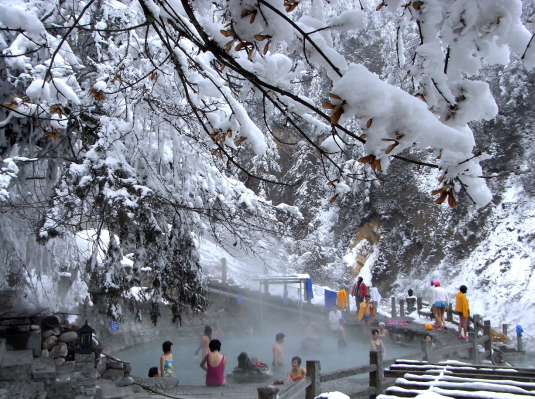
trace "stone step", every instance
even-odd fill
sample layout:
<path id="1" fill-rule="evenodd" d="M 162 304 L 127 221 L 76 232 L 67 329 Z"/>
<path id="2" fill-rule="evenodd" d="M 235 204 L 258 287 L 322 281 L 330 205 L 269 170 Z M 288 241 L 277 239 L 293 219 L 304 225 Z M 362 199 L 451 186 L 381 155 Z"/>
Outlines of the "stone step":
<path id="1" fill-rule="evenodd" d="M 33 353 L 33 349 L 25 349 L 23 350 L 7 351 L 4 355 L 2 362 L 0 365 L 0 380 L 5 381 L 10 381 L 31 380 L 32 376 Z"/>
<path id="2" fill-rule="evenodd" d="M 51 398 L 51 396 L 48 396 L 43 382 L 27 381 L 0 381 L 0 399 L 42 399 Z M 8 396 L 1 396 L 6 395 Z"/>
<path id="3" fill-rule="evenodd" d="M 102 379 L 97 382 L 97 386 L 101 388 L 97 394 L 95 398 L 98 399 L 129 399 L 133 398 L 144 399 L 153 399 L 147 392 L 134 392 L 131 386 L 122 387 L 118 387 L 111 381 Z"/>
<path id="4" fill-rule="evenodd" d="M 32 369 L 32 375 L 35 380 L 47 380 L 56 378 L 56 367 L 55 362 L 53 358 L 43 357 L 38 357 L 33 360 Z"/>

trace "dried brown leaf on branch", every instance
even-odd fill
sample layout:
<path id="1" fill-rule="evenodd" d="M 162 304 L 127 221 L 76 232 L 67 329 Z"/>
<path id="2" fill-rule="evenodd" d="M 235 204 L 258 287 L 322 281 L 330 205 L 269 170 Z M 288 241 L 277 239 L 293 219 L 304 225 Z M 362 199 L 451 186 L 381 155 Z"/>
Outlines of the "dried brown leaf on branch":
<path id="1" fill-rule="evenodd" d="M 241 13 L 241 18 L 244 18 L 250 15 L 250 24 L 254 23 L 258 10 L 254 9 L 254 10 L 243 9 Z"/>
<path id="2" fill-rule="evenodd" d="M 241 145 L 246 139 L 246 137 L 242 137 L 234 141 L 234 144 L 237 146 Z"/>
<path id="3" fill-rule="evenodd" d="M 334 185 L 335 183 L 339 183 L 340 181 L 339 179 L 335 179 L 335 180 L 330 181 L 326 184 L 329 185 Z"/>
<path id="4" fill-rule="evenodd" d="M 412 7 L 416 10 L 419 11 L 424 3 L 421 1 L 415 1 L 412 3 Z"/>
<path id="5" fill-rule="evenodd" d="M 385 154 L 390 154 L 395 147 L 399 145 L 399 143 L 397 142 L 394 143 L 388 146 L 386 150 L 385 149 Z"/>
<path id="6" fill-rule="evenodd" d="M 226 43 L 224 47 L 226 52 L 229 53 L 232 48 L 233 44 L 235 40 L 236 39 L 234 39 L 230 40 L 230 41 Z"/>
<path id="7" fill-rule="evenodd" d="M 381 3 L 376 7 L 376 11 L 379 11 L 384 5 L 385 7 L 385 3 L 383 2 Z"/>
<path id="8" fill-rule="evenodd" d="M 284 6 L 287 13 L 291 12 L 299 5 L 299 1 L 295 0 L 285 0 L 284 2 Z"/>
<path id="9" fill-rule="evenodd" d="M 20 96 L 17 94 L 13 94 L 12 100 L 8 102 L 4 102 L 4 104 L 7 108 L 11 109 L 15 109 L 16 108 L 20 105 L 24 103 L 28 103 L 30 101 L 28 97 L 26 96 Z"/>
<path id="10" fill-rule="evenodd" d="M 48 140 L 52 141 L 56 141 L 59 139 L 59 135 L 60 135 L 59 129 L 49 128 L 45 133 L 45 138 L 46 136 Z"/>
<path id="11" fill-rule="evenodd" d="M 371 167 L 373 171 L 382 172 L 381 163 L 382 162 L 378 159 L 376 159 L 371 163 Z"/>
<path id="12" fill-rule="evenodd" d="M 104 92 L 101 91 L 96 89 L 92 86 L 90 86 L 89 93 L 92 94 L 96 101 L 99 102 L 103 99 L 104 95 Z"/>
<path id="13" fill-rule="evenodd" d="M 366 127 L 369 128 L 371 127 L 373 120 L 373 118 L 370 118 L 367 122 Z"/>
<path id="14" fill-rule="evenodd" d="M 50 113 L 59 115 L 61 118 L 65 113 L 65 111 L 63 107 L 59 104 L 55 104 L 50 106 Z"/>
<path id="15" fill-rule="evenodd" d="M 373 155 L 370 155 L 363 157 L 359 159 L 358 158 L 358 162 L 363 163 L 369 163 L 375 160 L 375 156 Z"/>
<path id="16" fill-rule="evenodd" d="M 454 190 L 454 187 L 452 183 L 446 183 L 442 187 L 431 192 L 432 195 L 440 195 L 435 201 L 435 203 L 440 204 L 444 203 L 447 198 L 448 204 L 452 208 L 457 206 L 456 198 L 456 194 Z M 438 181 L 443 181 L 445 177 L 441 177 Z"/>
<path id="17" fill-rule="evenodd" d="M 434 202 L 437 204 L 441 204 L 445 201 L 448 196 L 449 195 L 445 192 L 443 192 Z"/>
<path id="18" fill-rule="evenodd" d="M 335 202 L 339 195 L 340 194 L 336 194 L 335 196 L 330 199 L 329 203 L 331 204 Z"/>
<path id="19" fill-rule="evenodd" d="M 223 36 L 228 37 L 235 37 L 235 36 L 234 32 L 230 29 L 226 30 L 220 30 L 220 32 Z"/>
<path id="20" fill-rule="evenodd" d="M 332 109 L 331 110 L 335 108 L 335 105 L 332 104 L 328 102 L 322 102 L 323 107 L 328 109 Z"/>
<path id="21" fill-rule="evenodd" d="M 333 93 L 329 93 L 329 97 L 334 99 L 341 100 L 343 99 L 339 96 Z"/>
<path id="22" fill-rule="evenodd" d="M 264 35 L 258 34 L 253 36 L 255 37 L 254 38 L 259 41 L 263 41 L 267 39 L 269 39 L 273 36 L 268 35 Z"/>
<path id="23" fill-rule="evenodd" d="M 453 191 L 452 191 L 448 193 L 448 205 L 453 208 L 457 206 L 456 199 L 455 199 Z"/>

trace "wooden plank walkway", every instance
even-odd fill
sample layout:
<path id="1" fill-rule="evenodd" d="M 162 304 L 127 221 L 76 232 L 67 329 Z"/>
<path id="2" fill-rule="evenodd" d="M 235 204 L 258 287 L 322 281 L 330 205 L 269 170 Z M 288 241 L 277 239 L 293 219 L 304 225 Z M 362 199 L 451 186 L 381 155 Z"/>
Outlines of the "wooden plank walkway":
<path id="1" fill-rule="evenodd" d="M 386 389 L 386 393 L 377 398 L 413 398 L 425 392 L 432 392 L 445 397 L 459 399 L 510 399 L 535 398 L 535 369 L 529 368 L 502 367 L 472 364 L 459 362 L 429 363 L 422 361 L 411 361 L 397 360 L 389 369 L 385 369 L 385 377 L 397 377 L 395 385 Z"/>

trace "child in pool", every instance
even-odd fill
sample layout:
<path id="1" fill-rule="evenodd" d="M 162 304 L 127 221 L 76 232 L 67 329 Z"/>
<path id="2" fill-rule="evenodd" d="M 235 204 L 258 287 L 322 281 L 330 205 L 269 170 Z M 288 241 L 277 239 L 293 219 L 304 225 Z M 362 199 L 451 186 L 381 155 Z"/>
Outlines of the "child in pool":
<path id="1" fill-rule="evenodd" d="M 173 362 L 172 349 L 173 343 L 169 341 L 165 341 L 162 345 L 162 349 L 164 353 L 161 357 L 160 362 L 160 376 L 165 377 L 175 377 Z"/>
<path id="2" fill-rule="evenodd" d="M 202 361 L 199 366 L 204 370 L 207 371 L 206 378 L 206 385 L 211 386 L 218 386 L 225 385 L 226 381 L 224 377 L 224 371 L 226 363 L 225 357 L 219 353 L 221 347 L 221 343 L 218 339 L 214 339 L 209 342 L 209 347 L 210 351 Z"/>
<path id="3" fill-rule="evenodd" d="M 300 380 L 306 377 L 306 369 L 300 366 L 301 364 L 301 358 L 295 355 L 292 359 L 292 369 L 288 371 L 287 376 L 286 382 L 295 381 L 296 381 Z"/>

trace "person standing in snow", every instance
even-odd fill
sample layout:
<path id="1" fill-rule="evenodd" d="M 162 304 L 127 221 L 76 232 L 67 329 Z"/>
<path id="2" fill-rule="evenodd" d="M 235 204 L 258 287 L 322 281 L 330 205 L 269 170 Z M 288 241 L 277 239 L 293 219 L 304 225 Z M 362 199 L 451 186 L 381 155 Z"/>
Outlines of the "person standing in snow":
<path id="1" fill-rule="evenodd" d="M 356 283 L 354 284 L 351 295 L 355 297 L 357 310 L 356 309 L 357 313 L 359 312 L 361 303 L 363 302 L 365 297 L 367 294 L 367 288 L 365 284 L 363 282 L 363 278 L 359 276 Z"/>
<path id="2" fill-rule="evenodd" d="M 468 332 L 467 325 L 469 313 L 469 304 L 467 299 L 465 295 L 467 291 L 467 287 L 465 285 L 461 285 L 459 289 L 460 291 L 456 297 L 456 303 L 455 310 L 459 315 L 459 339 L 468 339 Z M 464 336 L 462 332 L 464 328 Z"/>
<path id="3" fill-rule="evenodd" d="M 362 303 L 360 309 L 359 308 L 358 320 L 361 321 L 361 325 L 364 333 L 367 334 L 369 330 L 371 324 L 374 320 L 375 314 L 376 313 L 373 305 L 371 301 L 370 295 L 365 295 L 365 302 Z"/>
<path id="4" fill-rule="evenodd" d="M 431 280 L 431 286 L 429 287 L 428 288 L 425 295 L 425 298 L 427 302 L 430 306 L 430 310 L 433 314 L 434 313 L 433 302 L 433 293 L 435 286 L 435 281 L 433 280 Z"/>
<path id="5" fill-rule="evenodd" d="M 435 287 L 433 291 L 433 300 L 435 319 L 438 326 L 437 330 L 442 332 L 442 326 L 446 331 L 447 329 L 445 318 L 445 311 L 449 304 L 449 299 L 447 293 L 444 288 L 441 287 L 439 281 L 435 281 Z"/>
<path id="6" fill-rule="evenodd" d="M 371 299 L 371 301 L 377 313 L 377 311 L 379 303 L 382 298 L 377 288 L 378 287 L 373 286 L 375 287 L 371 287 L 370 293 Z"/>
<path id="7" fill-rule="evenodd" d="M 337 333 L 340 324 L 339 320 L 342 316 L 342 312 L 337 308 L 339 307 L 335 304 L 334 304 L 332 309 L 329 314 L 329 320 L 331 331 Z"/>

